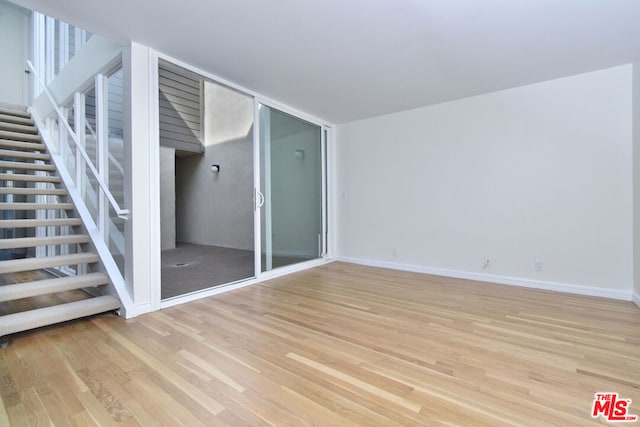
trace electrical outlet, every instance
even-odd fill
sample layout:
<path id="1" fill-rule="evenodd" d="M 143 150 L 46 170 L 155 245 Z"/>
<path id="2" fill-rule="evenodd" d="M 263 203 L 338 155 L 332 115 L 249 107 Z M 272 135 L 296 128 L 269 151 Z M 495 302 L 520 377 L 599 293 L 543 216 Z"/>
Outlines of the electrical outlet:
<path id="1" fill-rule="evenodd" d="M 541 272 L 544 270 L 543 267 L 543 261 L 541 260 L 536 260 L 534 263 L 534 267 L 535 271 Z"/>
<path id="2" fill-rule="evenodd" d="M 492 265 L 492 259 L 488 257 L 485 257 L 483 263 L 483 269 L 487 269 L 491 267 Z"/>

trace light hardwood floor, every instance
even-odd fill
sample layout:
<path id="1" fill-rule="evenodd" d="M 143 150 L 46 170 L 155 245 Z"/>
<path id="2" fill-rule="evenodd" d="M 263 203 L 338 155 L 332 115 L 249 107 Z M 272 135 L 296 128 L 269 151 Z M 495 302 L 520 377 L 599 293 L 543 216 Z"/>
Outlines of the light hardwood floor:
<path id="1" fill-rule="evenodd" d="M 115 317 L 99 317 L 17 336 L 10 347 L 0 351 L 0 425 L 198 426 L 203 425 L 338 425 L 459 425 L 497 426 L 504 425 L 559 426 L 607 424 L 590 416 L 595 391 L 618 392 L 622 398 L 632 398 L 631 413 L 640 415 L 640 310 L 627 302 L 540 291 L 385 270 L 340 263 L 332 264 L 126 321 Z"/>

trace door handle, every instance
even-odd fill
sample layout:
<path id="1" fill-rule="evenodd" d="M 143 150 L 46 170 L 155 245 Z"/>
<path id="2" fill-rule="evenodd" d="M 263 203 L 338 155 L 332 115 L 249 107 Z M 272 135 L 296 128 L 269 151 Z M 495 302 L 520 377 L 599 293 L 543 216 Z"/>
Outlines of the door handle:
<path id="1" fill-rule="evenodd" d="M 256 208 L 261 208 L 264 206 L 265 200 L 263 193 L 256 189 Z"/>

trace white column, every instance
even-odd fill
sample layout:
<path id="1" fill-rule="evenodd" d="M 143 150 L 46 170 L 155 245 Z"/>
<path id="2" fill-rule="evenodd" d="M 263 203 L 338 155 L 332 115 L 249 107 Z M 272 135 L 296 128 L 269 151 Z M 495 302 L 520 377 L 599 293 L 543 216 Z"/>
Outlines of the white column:
<path id="1" fill-rule="evenodd" d="M 74 131 L 82 148 L 86 149 L 86 129 L 85 122 L 86 118 L 85 109 L 85 95 L 82 93 L 76 92 L 74 96 Z M 80 153 L 76 150 L 76 185 L 81 195 L 85 198 L 86 187 L 85 172 L 86 168 L 84 162 L 81 157 Z"/>
<path id="2" fill-rule="evenodd" d="M 45 44 L 45 16 L 37 12 L 33 12 L 32 24 L 33 26 L 33 61 L 34 67 L 40 76 L 45 76 L 45 53 L 46 49 Z M 33 84 L 33 97 L 34 99 L 43 91 L 37 79 L 33 76 L 32 80 Z"/>
<path id="3" fill-rule="evenodd" d="M 47 85 L 52 81 L 55 76 L 55 19 L 49 17 L 45 17 L 45 50 L 46 50 L 44 58 L 45 81 Z"/>
<path id="4" fill-rule="evenodd" d="M 102 181 L 108 186 L 108 115 L 108 81 L 104 75 L 100 74 L 95 76 L 96 102 L 96 140 L 97 162 L 96 167 Z M 98 209 L 97 225 L 103 239 L 108 245 L 108 229 L 109 225 L 108 216 L 108 207 L 104 190 L 99 186 L 97 203 Z"/>
<path id="5" fill-rule="evenodd" d="M 261 188 L 264 198 L 264 204 L 262 210 L 264 217 L 264 237 L 265 259 L 265 271 L 269 271 L 273 269 L 273 255 L 272 250 L 273 246 L 272 237 L 272 217 L 271 188 L 271 123 L 270 108 L 264 105 L 260 109 L 260 133 L 262 140 L 262 148 L 261 152 L 262 158 L 261 165 L 264 169 L 260 172 L 264 175 L 264 188 Z"/>
<path id="6" fill-rule="evenodd" d="M 159 241 L 159 177 L 157 168 L 159 148 L 150 131 L 152 116 L 151 97 L 158 92 L 153 89 L 154 83 L 150 81 L 150 49 L 135 42 L 123 50 L 124 103 L 125 177 L 125 205 L 131 210 L 125 232 L 126 246 L 126 258 L 125 275 L 126 285 L 138 312 L 144 312 L 159 307 L 159 300 L 152 303 L 151 294 L 153 289 L 159 297 L 159 260 L 160 256 Z"/>
<path id="7" fill-rule="evenodd" d="M 58 71 L 62 70 L 69 60 L 69 25 L 63 22 L 59 21 L 58 47 L 59 52 L 58 65 Z"/>

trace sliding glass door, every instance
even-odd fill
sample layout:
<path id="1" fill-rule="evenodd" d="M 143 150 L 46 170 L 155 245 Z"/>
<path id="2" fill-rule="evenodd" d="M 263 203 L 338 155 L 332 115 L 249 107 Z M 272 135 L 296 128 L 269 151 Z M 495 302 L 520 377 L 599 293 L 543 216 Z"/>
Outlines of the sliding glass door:
<path id="1" fill-rule="evenodd" d="M 259 140 L 260 174 L 260 188 L 257 199 L 257 205 L 260 209 L 261 239 L 261 271 L 268 271 L 272 269 L 322 257 L 325 245 L 323 237 L 325 230 L 323 170 L 324 166 L 323 131 L 321 127 L 267 106 L 260 103 L 259 108 L 260 129 Z"/>
<path id="2" fill-rule="evenodd" d="M 322 264 L 321 259 L 327 256 L 327 143 L 329 128 L 308 117 L 304 119 L 269 106 L 268 102 L 202 75 L 198 72 L 158 57 L 157 92 L 157 119 L 160 219 L 159 256 L 160 278 L 157 292 L 161 306 L 170 306 L 183 298 L 193 299 L 195 293 L 208 294 L 217 293 L 217 288 L 242 286 L 253 279 L 259 280 Z"/>

